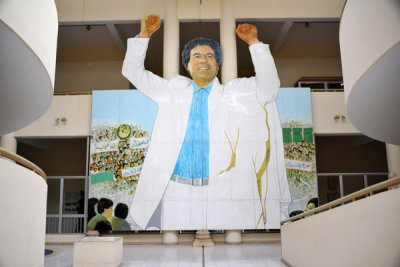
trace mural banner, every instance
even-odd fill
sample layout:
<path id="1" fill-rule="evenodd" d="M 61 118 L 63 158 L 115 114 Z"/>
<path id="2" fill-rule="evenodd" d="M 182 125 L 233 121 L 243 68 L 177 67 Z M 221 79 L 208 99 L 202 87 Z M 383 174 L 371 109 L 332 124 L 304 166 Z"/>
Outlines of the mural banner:
<path id="1" fill-rule="evenodd" d="M 94 210 L 100 199 L 110 199 L 113 203 L 105 201 L 105 207 L 112 205 L 111 215 L 96 218 L 95 222 L 104 219 L 121 222 L 116 227 L 112 225 L 112 230 L 138 230 L 135 224 L 130 218 L 128 211 L 136 188 L 151 136 L 152 127 L 157 111 L 157 106 L 143 94 L 135 90 L 99 90 L 92 93 L 92 135 L 90 147 L 90 173 L 88 214 L 89 230 L 94 230 L 95 224 L 89 221 L 98 214 L 104 213 Z M 112 217 L 112 209 L 115 213 Z M 100 205 L 102 210 L 104 205 Z"/>
<path id="2" fill-rule="evenodd" d="M 310 88 L 281 88 L 278 97 L 276 101 L 278 106 L 282 128 L 284 145 L 286 171 L 289 183 L 290 190 L 292 198 L 292 202 L 289 207 L 289 214 L 296 215 L 307 209 L 307 203 L 318 197 L 317 186 L 315 151 L 315 146 L 312 119 L 312 109 Z"/>
<path id="3" fill-rule="evenodd" d="M 99 221 L 108 221 L 113 231 L 142 230 L 255 229 L 278 229 L 280 220 L 305 210 L 310 199 L 315 198 L 317 194 L 315 163 L 315 150 L 312 124 L 311 97 L 309 88 L 282 88 L 276 101 L 265 105 L 254 105 L 245 109 L 238 102 L 221 103 L 214 112 L 209 123 L 209 150 L 217 152 L 209 154 L 209 177 L 190 180 L 174 175 L 177 167 L 176 160 L 179 154 L 183 142 L 181 132 L 185 132 L 185 126 L 177 124 L 175 120 L 166 122 L 170 130 L 153 136 L 153 126 L 156 119 L 166 113 L 173 118 L 183 115 L 172 108 L 159 112 L 160 107 L 138 90 L 105 90 L 93 91 L 92 106 L 92 136 L 90 150 L 89 216 L 88 230 L 95 229 Z M 178 168 L 184 171 L 189 168 L 201 167 L 184 164 Z M 162 157 L 156 150 L 168 148 Z M 166 181 L 156 178 L 166 175 L 171 178 Z M 151 183 L 141 177 L 154 176 Z M 158 188 L 163 188 L 160 196 Z M 145 160 L 149 154 L 151 159 Z"/>

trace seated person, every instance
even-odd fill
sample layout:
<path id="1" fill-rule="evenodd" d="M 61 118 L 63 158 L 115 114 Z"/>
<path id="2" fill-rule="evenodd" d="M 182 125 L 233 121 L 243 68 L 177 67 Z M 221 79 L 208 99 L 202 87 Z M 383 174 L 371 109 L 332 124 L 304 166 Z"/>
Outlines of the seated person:
<path id="1" fill-rule="evenodd" d="M 97 213 L 97 207 L 98 199 L 94 197 L 88 200 L 88 221 L 90 221 Z"/>
<path id="2" fill-rule="evenodd" d="M 308 201 L 305 211 L 307 211 L 313 209 L 317 207 L 318 207 L 318 198 L 312 198 Z"/>
<path id="3" fill-rule="evenodd" d="M 113 201 L 109 199 L 105 198 L 100 198 L 99 202 L 97 204 L 97 208 L 98 214 L 95 215 L 88 223 L 88 224 L 87 230 L 95 230 L 95 228 L 96 224 L 100 221 L 108 221 L 111 216 L 112 216 L 113 208 Z"/>
<path id="4" fill-rule="evenodd" d="M 289 217 L 293 217 L 300 214 L 304 213 L 304 212 L 300 210 L 297 210 L 290 212 Z"/>
<path id="5" fill-rule="evenodd" d="M 114 211 L 114 216 L 111 217 L 110 220 L 112 228 L 113 231 L 118 230 L 127 231 L 131 230 L 130 225 L 125 219 L 127 218 L 128 212 L 128 207 L 126 204 L 122 203 L 118 203 Z"/>
<path id="6" fill-rule="evenodd" d="M 99 232 L 99 234 L 110 233 L 108 232 L 112 231 L 112 227 L 109 221 L 105 220 L 100 220 L 102 221 L 97 222 L 95 228 L 93 229 Z"/>

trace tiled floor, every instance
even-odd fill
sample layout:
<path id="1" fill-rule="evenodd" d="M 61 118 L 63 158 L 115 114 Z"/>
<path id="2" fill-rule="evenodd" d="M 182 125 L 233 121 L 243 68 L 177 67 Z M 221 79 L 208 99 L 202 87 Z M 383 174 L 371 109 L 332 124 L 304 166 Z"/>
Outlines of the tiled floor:
<path id="1" fill-rule="evenodd" d="M 281 261 L 281 248 L 280 244 L 256 244 L 234 245 L 226 245 L 218 244 L 214 247 L 204 248 L 204 256 L 202 248 L 196 248 L 189 245 L 168 246 L 158 245 L 124 245 L 123 258 L 124 256 L 124 267 L 282 267 L 286 266 Z M 45 257 L 45 267 L 71 267 L 73 260 L 73 245 L 46 245 L 46 248 L 54 251 L 54 253 Z"/>

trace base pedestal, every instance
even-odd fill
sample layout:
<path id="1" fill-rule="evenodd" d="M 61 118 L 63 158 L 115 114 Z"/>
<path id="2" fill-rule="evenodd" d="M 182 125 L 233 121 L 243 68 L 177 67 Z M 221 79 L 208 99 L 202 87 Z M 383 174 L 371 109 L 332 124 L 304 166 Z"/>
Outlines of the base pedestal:
<path id="1" fill-rule="evenodd" d="M 242 231 L 240 230 L 225 230 L 225 243 L 228 244 L 236 245 L 237 244 L 241 244 L 242 242 Z"/>
<path id="2" fill-rule="evenodd" d="M 193 243 L 193 246 L 196 247 L 213 247 L 214 245 L 214 243 L 211 238 L 210 232 L 207 230 L 198 230 L 196 233 L 195 239 Z"/>
<path id="3" fill-rule="evenodd" d="M 179 242 L 179 232 L 177 231 L 167 230 L 162 232 L 163 242 L 164 245 L 177 245 Z"/>

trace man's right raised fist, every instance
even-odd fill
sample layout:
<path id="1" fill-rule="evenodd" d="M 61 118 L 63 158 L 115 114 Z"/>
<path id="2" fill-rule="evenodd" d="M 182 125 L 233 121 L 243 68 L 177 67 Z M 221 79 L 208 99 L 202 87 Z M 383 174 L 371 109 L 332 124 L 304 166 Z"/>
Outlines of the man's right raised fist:
<path id="1" fill-rule="evenodd" d="M 160 17 L 161 16 L 152 14 L 145 17 L 141 20 L 141 30 L 139 36 L 139 37 L 146 38 L 150 38 L 153 33 L 159 29 L 161 22 Z"/>

